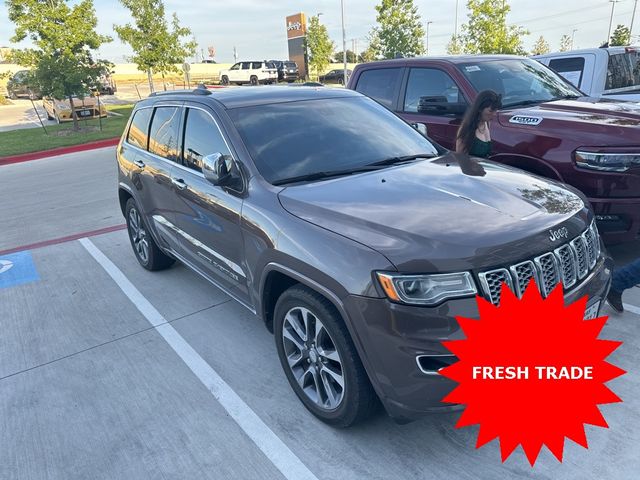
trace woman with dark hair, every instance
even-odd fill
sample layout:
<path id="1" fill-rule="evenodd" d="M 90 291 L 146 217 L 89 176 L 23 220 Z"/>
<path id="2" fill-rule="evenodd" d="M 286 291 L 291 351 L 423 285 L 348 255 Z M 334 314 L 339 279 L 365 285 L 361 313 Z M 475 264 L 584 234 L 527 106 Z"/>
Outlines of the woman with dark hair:
<path id="1" fill-rule="evenodd" d="M 479 93 L 472 105 L 467 109 L 457 134 L 456 145 L 456 152 L 484 158 L 488 157 L 491 152 L 491 138 L 489 128 L 489 122 L 495 117 L 497 110 L 501 108 L 501 97 L 495 92 L 490 90 L 486 90 Z"/>

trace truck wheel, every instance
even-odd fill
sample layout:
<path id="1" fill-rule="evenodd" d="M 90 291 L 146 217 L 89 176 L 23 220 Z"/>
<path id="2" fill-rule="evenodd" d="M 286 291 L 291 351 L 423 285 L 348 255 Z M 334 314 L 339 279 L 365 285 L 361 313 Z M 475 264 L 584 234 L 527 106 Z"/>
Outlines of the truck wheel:
<path id="1" fill-rule="evenodd" d="M 221 79 L 221 84 L 227 86 L 225 85 L 229 85 L 229 80 L 228 76 L 224 75 Z"/>
<path id="2" fill-rule="evenodd" d="M 250 84 L 253 86 L 255 86 L 259 84 L 257 76 L 253 75 L 250 78 Z"/>
<path id="3" fill-rule="evenodd" d="M 149 232 L 143 217 L 134 201 L 131 197 L 126 204 L 125 211 L 127 227 L 131 244 L 135 255 L 141 266 L 148 270 L 154 271 L 166 269 L 176 261 L 165 254 L 160 250 Z"/>
<path id="4" fill-rule="evenodd" d="M 325 423 L 338 427 L 349 427 L 368 418 L 375 410 L 379 403 L 345 325 L 333 305 L 319 294 L 303 286 L 297 285 L 285 291 L 277 301 L 274 316 L 274 327 L 276 346 L 281 363 L 291 387 L 308 410 Z"/>

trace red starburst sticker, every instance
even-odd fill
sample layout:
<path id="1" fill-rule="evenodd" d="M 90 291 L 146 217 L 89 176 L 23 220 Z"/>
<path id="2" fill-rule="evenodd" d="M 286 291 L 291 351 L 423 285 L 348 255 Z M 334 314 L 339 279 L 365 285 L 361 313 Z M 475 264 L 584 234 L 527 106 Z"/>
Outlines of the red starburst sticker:
<path id="1" fill-rule="evenodd" d="M 460 384 L 443 401 L 466 405 L 455 428 L 480 424 L 476 449 L 499 437 L 502 461 L 506 460 L 519 444 L 533 466 L 544 444 L 562 462 L 565 436 L 588 449 L 584 423 L 609 428 L 597 405 L 622 401 L 604 384 L 626 372 L 604 360 L 622 343 L 597 338 L 607 319 L 602 317 L 591 320 L 583 320 L 587 297 L 565 307 L 561 285 L 544 300 L 532 280 L 521 300 L 503 285 L 501 305 L 497 307 L 477 296 L 480 320 L 457 317 L 467 339 L 442 342 L 458 358 L 458 362 L 440 371 L 442 375 Z"/>

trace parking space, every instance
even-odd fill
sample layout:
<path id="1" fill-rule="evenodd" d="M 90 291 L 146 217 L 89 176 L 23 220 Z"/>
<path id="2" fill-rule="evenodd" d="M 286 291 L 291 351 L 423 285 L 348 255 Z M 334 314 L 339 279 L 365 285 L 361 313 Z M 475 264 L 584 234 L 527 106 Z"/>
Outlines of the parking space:
<path id="1" fill-rule="evenodd" d="M 611 316 L 601 336 L 626 342 L 609 359 L 630 373 L 609 383 L 624 402 L 600 407 L 611 428 L 586 427 L 589 451 L 567 441 L 563 465 L 544 449 L 533 470 L 519 450 L 501 465 L 497 441 L 476 451 L 477 428 L 454 429 L 459 413 L 433 415 L 408 425 L 397 425 L 381 412 L 367 423 L 347 430 L 336 430 L 321 423 L 307 412 L 288 385 L 277 356 L 273 337 L 254 315 L 179 263 L 164 272 L 147 272 L 137 264 L 124 229 L 94 235 L 88 240 L 77 240 L 78 234 L 123 223 L 117 202 L 113 148 L 1 168 L 0 204 L 3 223 L 0 251 L 19 249 L 23 256 L 0 253 L 0 258 L 16 263 L 0 275 L 0 441 L 0 478 L 38 479 L 135 478 L 240 478 L 244 479 L 307 478 L 497 479 L 502 478 L 605 479 L 633 478 L 639 467 L 637 419 L 640 415 L 640 380 L 636 368 L 640 361 L 640 287 L 624 295 L 630 310 L 618 316 L 606 307 L 602 313 Z M 22 262 L 21 273 L 1 284 L 1 280 Z M 20 246 L 43 241 L 42 248 L 20 250 Z M 48 241 L 68 237 L 50 246 Z"/>

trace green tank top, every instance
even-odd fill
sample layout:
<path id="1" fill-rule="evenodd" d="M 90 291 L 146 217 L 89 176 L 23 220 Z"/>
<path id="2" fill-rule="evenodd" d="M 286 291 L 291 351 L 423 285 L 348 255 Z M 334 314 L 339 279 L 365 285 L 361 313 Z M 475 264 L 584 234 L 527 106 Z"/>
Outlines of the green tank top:
<path id="1" fill-rule="evenodd" d="M 468 155 L 484 158 L 487 158 L 491 153 L 491 141 L 487 142 L 483 141 L 478 138 L 474 136 L 474 140 Z"/>

